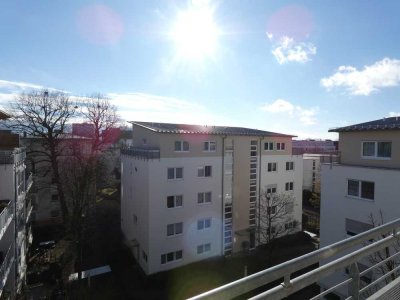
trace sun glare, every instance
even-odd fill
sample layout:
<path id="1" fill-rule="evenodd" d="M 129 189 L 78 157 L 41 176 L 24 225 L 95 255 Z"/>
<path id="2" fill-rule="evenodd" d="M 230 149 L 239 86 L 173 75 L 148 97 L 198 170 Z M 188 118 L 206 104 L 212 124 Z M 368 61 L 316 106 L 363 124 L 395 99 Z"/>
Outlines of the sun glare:
<path id="1" fill-rule="evenodd" d="M 196 6 L 188 10 L 179 12 L 176 20 L 171 31 L 170 35 L 175 44 L 177 55 L 180 58 L 192 60 L 202 59 L 206 57 L 211 57 L 215 54 L 218 44 L 218 39 L 220 35 L 220 31 L 213 19 L 213 9 L 203 6 L 198 7 Z"/>

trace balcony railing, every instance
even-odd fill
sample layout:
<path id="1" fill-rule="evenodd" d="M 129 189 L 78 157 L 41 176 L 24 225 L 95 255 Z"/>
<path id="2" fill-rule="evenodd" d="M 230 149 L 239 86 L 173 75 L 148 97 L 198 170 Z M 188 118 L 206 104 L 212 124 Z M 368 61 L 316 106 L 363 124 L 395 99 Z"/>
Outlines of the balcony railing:
<path id="1" fill-rule="evenodd" d="M 364 299 L 385 289 L 399 289 L 396 279 L 392 281 L 399 273 L 400 266 L 398 256 L 400 252 L 399 245 L 400 231 L 400 218 L 381 226 L 372 229 L 345 240 L 340 241 L 289 261 L 251 275 L 191 298 L 191 300 L 210 299 L 231 299 L 245 294 L 263 286 L 278 281 L 283 281 L 272 288 L 250 298 L 251 300 L 266 299 L 282 299 L 302 289 L 315 283 L 321 282 L 329 276 L 339 272 L 345 275 L 345 269 L 349 270 L 349 275 L 340 282 L 312 298 L 313 300 L 321 299 L 328 294 L 347 287 L 349 297 L 346 299 Z M 381 260 L 370 263 L 364 271 L 359 269 L 360 261 L 368 260 L 377 250 L 386 253 Z M 294 273 L 317 263 L 321 263 L 324 259 L 325 264 L 304 274 L 295 276 Z M 362 286 L 360 278 L 374 271 L 373 281 L 366 285 Z M 395 262 L 390 270 L 381 274 L 376 270 L 390 261 Z M 331 261 L 327 261 L 330 257 Z"/>
<path id="2" fill-rule="evenodd" d="M 0 207 L 4 207 L 0 213 L 0 239 L 2 238 L 8 227 L 13 217 L 14 211 L 14 201 L 7 201 L 4 200 L 0 201 Z"/>
<path id="3" fill-rule="evenodd" d="M 28 192 L 32 186 L 33 182 L 33 175 L 34 174 L 30 173 L 26 180 L 26 192 Z"/>
<path id="4" fill-rule="evenodd" d="M 10 272 L 11 267 L 14 261 L 15 255 L 15 244 L 14 241 L 8 249 L 7 252 L 4 257 L 3 261 L 1 262 L 0 273 L 0 291 L 1 293 L 7 281 L 8 276 Z"/>
<path id="5" fill-rule="evenodd" d="M 160 159 L 160 149 L 158 148 L 125 148 L 121 149 L 121 154 L 124 155 L 132 156 L 141 158 L 146 159 Z"/>

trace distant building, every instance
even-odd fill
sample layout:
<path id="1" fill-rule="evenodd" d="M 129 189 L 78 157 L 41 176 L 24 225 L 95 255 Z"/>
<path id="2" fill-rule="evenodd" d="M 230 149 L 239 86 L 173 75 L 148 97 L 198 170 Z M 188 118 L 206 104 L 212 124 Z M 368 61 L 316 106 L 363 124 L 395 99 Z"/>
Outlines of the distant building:
<path id="1" fill-rule="evenodd" d="M 246 128 L 141 122 L 132 122 L 133 147 L 121 151 L 121 225 L 124 236 L 136 259 L 146 274 L 160 272 L 214 256 L 227 255 L 247 249 L 251 249 L 262 243 L 256 231 L 260 217 L 258 208 L 260 193 L 265 192 L 293 195 L 293 204 L 288 211 L 288 215 L 301 224 L 301 203 L 303 164 L 301 156 L 293 156 L 291 152 L 292 136 L 288 135 Z M 273 224 L 271 230 L 279 226 L 289 227 L 293 225 L 282 220 Z"/>
<path id="2" fill-rule="evenodd" d="M 337 151 L 337 143 L 331 140 L 293 140 L 292 149 L 294 155 L 299 155 L 308 153 L 309 154 L 325 154 L 336 153 Z"/>
<path id="3" fill-rule="evenodd" d="M 372 216 L 377 224 L 390 221 L 399 218 L 400 214 L 399 196 L 400 192 L 400 145 L 400 118 L 393 117 L 329 130 L 339 133 L 339 140 L 340 162 L 331 164 L 322 164 L 321 169 L 321 224 L 320 233 L 321 247 L 325 246 L 358 234 L 373 227 L 371 217 Z M 346 270 L 321 282 L 322 287 L 326 289 L 347 277 Z M 373 270 L 360 277 L 362 286 L 366 285 L 376 278 Z M 360 271 L 367 269 L 370 262 L 366 259 L 359 262 Z M 346 287 L 338 290 L 339 296 L 344 299 L 349 295 Z"/>
<path id="4" fill-rule="evenodd" d="M 85 123 L 73 123 L 72 126 L 72 135 L 77 136 L 89 138 L 93 138 L 95 130 L 95 128 L 93 124 Z"/>

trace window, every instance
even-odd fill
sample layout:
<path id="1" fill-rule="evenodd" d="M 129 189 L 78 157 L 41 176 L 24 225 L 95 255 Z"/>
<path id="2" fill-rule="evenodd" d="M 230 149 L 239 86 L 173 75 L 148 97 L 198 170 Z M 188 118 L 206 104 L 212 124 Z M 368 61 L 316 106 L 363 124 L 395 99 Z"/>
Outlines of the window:
<path id="1" fill-rule="evenodd" d="M 208 218 L 204 219 L 198 220 L 197 225 L 197 229 L 200 230 L 206 229 L 211 227 L 211 218 Z"/>
<path id="2" fill-rule="evenodd" d="M 183 223 L 181 222 L 178 223 L 170 224 L 167 225 L 167 236 L 171 236 L 175 235 L 182 234 L 183 230 Z"/>
<path id="3" fill-rule="evenodd" d="M 312 169 L 315 170 L 316 166 L 316 160 L 313 160 Z"/>
<path id="4" fill-rule="evenodd" d="M 286 183 L 285 184 L 285 190 L 288 191 L 292 191 L 293 190 L 293 186 L 294 186 L 293 182 L 288 182 Z"/>
<path id="5" fill-rule="evenodd" d="M 276 172 L 277 170 L 277 163 L 268 163 L 268 172 Z"/>
<path id="6" fill-rule="evenodd" d="M 277 187 L 276 185 L 272 185 L 268 187 L 267 186 L 266 192 L 266 196 L 268 200 L 269 200 L 271 196 L 277 192 Z"/>
<path id="7" fill-rule="evenodd" d="M 200 254 L 211 251 L 211 244 L 209 243 L 205 244 L 204 244 L 197 246 L 197 254 Z"/>
<path id="8" fill-rule="evenodd" d="M 142 139 L 143 145 L 147 145 L 147 139 L 145 138 Z"/>
<path id="9" fill-rule="evenodd" d="M 362 142 L 362 157 L 365 158 L 382 158 L 387 159 L 391 158 L 391 142 L 384 142 L 368 141 L 366 142 Z"/>
<path id="10" fill-rule="evenodd" d="M 363 199 L 374 200 L 374 182 L 363 181 L 350 179 L 348 180 L 347 195 L 350 196 L 355 197 Z"/>
<path id="11" fill-rule="evenodd" d="M 168 263 L 182 259 L 183 255 L 183 251 L 182 250 L 178 250 L 178 251 L 166 253 L 161 255 L 161 264 L 165 264 Z"/>
<path id="12" fill-rule="evenodd" d="M 213 202 L 212 201 L 212 193 L 210 192 L 202 192 L 198 193 L 198 198 L 197 200 L 198 204 L 209 203 Z"/>
<path id="13" fill-rule="evenodd" d="M 204 144 L 203 151 L 210 152 L 215 152 L 216 150 L 216 142 L 214 141 L 208 141 L 204 142 Z"/>
<path id="14" fill-rule="evenodd" d="M 51 197 L 51 202 L 57 202 L 58 200 L 58 194 L 53 194 Z"/>
<path id="15" fill-rule="evenodd" d="M 274 206 L 268 206 L 267 209 L 267 213 L 268 215 L 272 214 L 272 215 L 276 214 L 276 210 L 277 206 L 276 205 Z"/>
<path id="16" fill-rule="evenodd" d="M 293 170 L 294 168 L 294 162 L 286 162 L 286 170 Z"/>
<path id="17" fill-rule="evenodd" d="M 136 225 L 138 223 L 138 219 L 137 215 L 133 214 L 133 223 Z"/>
<path id="18" fill-rule="evenodd" d="M 285 224 L 285 229 L 291 229 L 296 227 L 296 223 L 295 221 L 291 221 Z"/>
<path id="19" fill-rule="evenodd" d="M 211 177 L 212 175 L 212 166 L 205 166 L 203 167 L 199 167 L 198 170 L 198 177 Z"/>
<path id="20" fill-rule="evenodd" d="M 189 151 L 189 143 L 186 141 L 175 141 L 175 142 L 174 146 L 175 144 L 174 150 L 177 152 L 185 152 Z"/>
<path id="21" fill-rule="evenodd" d="M 276 149 L 281 151 L 285 150 L 285 143 L 281 142 L 280 143 L 276 143 Z"/>
<path id="22" fill-rule="evenodd" d="M 265 143 L 264 144 L 264 150 L 267 151 L 273 151 L 274 149 L 273 145 L 274 146 L 273 142 L 267 142 Z"/>
<path id="23" fill-rule="evenodd" d="M 167 208 L 183 207 L 183 195 L 176 195 L 174 196 L 168 196 L 167 199 Z"/>
<path id="24" fill-rule="evenodd" d="M 181 167 L 177 167 L 179 168 L 168 168 L 168 179 L 172 180 L 175 179 L 183 179 L 183 168 Z"/>

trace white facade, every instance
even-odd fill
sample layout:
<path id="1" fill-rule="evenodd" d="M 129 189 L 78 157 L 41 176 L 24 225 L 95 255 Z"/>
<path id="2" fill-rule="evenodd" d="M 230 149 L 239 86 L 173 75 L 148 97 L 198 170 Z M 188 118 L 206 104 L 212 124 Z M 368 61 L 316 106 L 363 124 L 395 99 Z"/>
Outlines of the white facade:
<path id="1" fill-rule="evenodd" d="M 122 156 L 122 162 L 123 174 L 130 174 L 123 177 L 122 206 L 122 228 L 125 235 L 135 248 L 134 255 L 146 273 L 152 273 L 173 268 L 209 257 L 222 254 L 222 242 L 221 219 L 222 214 L 221 197 L 221 171 L 222 161 L 221 157 L 162 158 L 158 160 L 145 160 L 127 156 Z M 161 255 L 183 250 L 182 259 L 167 263 L 161 265 Z M 183 179 L 176 179 L 172 180 L 167 178 L 167 170 L 172 167 L 183 167 Z M 183 223 L 183 229 L 181 233 L 175 235 L 167 236 L 167 224 Z M 167 208 L 167 196 L 183 196 L 182 206 Z M 212 166 L 212 177 L 198 177 L 197 171 L 200 166 Z M 205 193 L 211 191 L 211 202 L 198 204 L 198 193 Z M 211 227 L 198 230 L 198 221 L 211 219 Z M 210 244 L 210 250 L 197 254 L 197 246 Z M 140 202 L 141 198 L 149 200 Z M 147 257 L 147 262 L 143 257 Z"/>
<path id="2" fill-rule="evenodd" d="M 134 139 L 136 148 L 121 152 L 121 226 L 126 240 L 136 259 L 146 274 L 160 272 L 215 256 L 226 255 L 243 250 L 247 247 L 254 248 L 258 243 L 255 236 L 257 198 L 265 187 L 272 184 L 276 185 L 279 193 L 288 193 L 294 195 L 292 217 L 301 224 L 301 214 L 302 176 L 303 172 L 302 157 L 289 155 L 290 151 L 283 148 L 291 142 L 291 136 L 280 136 L 267 142 L 275 146 L 266 152 L 261 136 L 230 136 L 226 137 L 201 135 L 172 135 L 153 133 L 149 130 L 134 126 Z M 274 162 L 278 166 L 276 171 L 268 172 L 268 162 Z M 168 179 L 170 171 L 172 175 L 183 174 L 182 178 Z M 286 183 L 292 183 L 292 190 L 285 190 Z M 290 163 L 290 169 L 286 170 L 286 163 Z M 179 147 L 179 151 L 174 151 L 174 147 Z M 281 149 L 276 149 L 278 143 Z"/>

